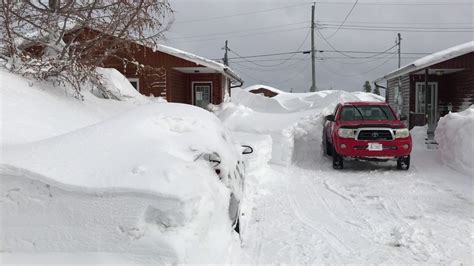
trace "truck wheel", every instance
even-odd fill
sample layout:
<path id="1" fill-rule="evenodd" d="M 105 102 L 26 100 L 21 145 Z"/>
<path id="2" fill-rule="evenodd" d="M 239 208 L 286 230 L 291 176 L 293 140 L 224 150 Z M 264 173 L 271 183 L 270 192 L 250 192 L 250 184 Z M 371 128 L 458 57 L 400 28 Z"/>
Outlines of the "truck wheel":
<path id="1" fill-rule="evenodd" d="M 326 154 L 329 156 L 332 156 L 333 152 L 332 147 L 328 140 L 326 138 L 325 143 Z"/>
<path id="2" fill-rule="evenodd" d="M 332 148 L 333 166 L 334 169 L 343 169 L 343 157 L 338 154 L 334 148 Z"/>
<path id="3" fill-rule="evenodd" d="M 410 155 L 407 156 L 398 158 L 397 161 L 397 169 L 402 170 L 408 170 L 410 166 Z"/>

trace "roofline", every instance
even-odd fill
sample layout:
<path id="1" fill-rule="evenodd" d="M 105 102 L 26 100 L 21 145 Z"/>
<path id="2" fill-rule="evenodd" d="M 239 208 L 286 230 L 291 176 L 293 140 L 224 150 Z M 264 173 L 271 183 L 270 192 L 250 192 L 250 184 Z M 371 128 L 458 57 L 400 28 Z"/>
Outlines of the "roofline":
<path id="1" fill-rule="evenodd" d="M 416 71 L 416 67 L 414 63 L 407 65 L 396 70 L 391 72 L 388 74 L 382 77 L 375 80 L 374 79 L 374 83 L 380 82 L 381 81 L 386 80 L 399 76 L 401 76 L 412 71 Z"/>
<path id="2" fill-rule="evenodd" d="M 409 64 L 405 66 L 395 70 L 373 81 L 375 83 L 385 80 L 391 79 L 400 76 L 419 70 L 424 69 L 439 63 L 461 56 L 474 52 L 474 41 L 464 43 L 456 46 L 445 49 L 418 59 Z M 440 57 L 433 60 L 426 62 L 422 60 L 428 58 L 434 55 Z M 467 48 L 469 49 L 464 49 L 457 52 L 455 49 L 460 47 Z M 416 63 L 420 63 L 417 67 Z M 442 54 L 446 52 L 448 54 Z"/>
<path id="3" fill-rule="evenodd" d="M 181 50 L 176 48 L 161 44 L 158 44 L 156 48 L 145 46 L 147 45 L 139 44 L 141 45 L 160 52 L 183 59 L 184 60 L 192 62 L 189 58 L 184 55 L 187 54 L 191 55 L 196 58 L 199 64 L 205 67 L 213 69 L 217 71 L 227 77 L 236 81 L 243 83 L 242 78 L 229 67 L 218 62 L 204 57 Z M 177 53 L 170 52 L 168 49 L 175 50 Z M 181 52 L 185 53 L 182 55 Z"/>
<path id="4" fill-rule="evenodd" d="M 243 80 L 240 76 L 227 66 L 223 65 L 224 66 L 222 69 L 218 67 L 212 65 L 207 62 L 208 61 L 212 62 L 216 64 L 220 64 L 220 63 L 210 59 L 205 58 L 201 56 L 186 52 L 176 48 L 160 44 L 158 44 L 156 48 L 151 47 L 139 42 L 128 40 L 128 41 L 144 47 L 164 53 L 173 56 L 180 58 L 184 60 L 192 62 L 184 56 L 179 54 L 170 53 L 164 50 L 167 48 L 189 54 L 199 59 L 199 64 L 205 67 L 213 69 L 217 71 L 227 77 L 243 84 Z M 69 31 L 77 30 L 82 27 L 76 26 L 72 27 Z M 97 31 L 99 31 L 90 27 L 86 26 L 81 28 L 86 28 Z M 158 49 L 161 47 L 166 48 L 162 50 Z"/>
<path id="5" fill-rule="evenodd" d="M 227 66 L 225 69 L 224 67 L 224 72 L 223 74 L 229 78 L 239 82 L 242 84 L 243 84 L 244 80 L 229 68 Z"/>

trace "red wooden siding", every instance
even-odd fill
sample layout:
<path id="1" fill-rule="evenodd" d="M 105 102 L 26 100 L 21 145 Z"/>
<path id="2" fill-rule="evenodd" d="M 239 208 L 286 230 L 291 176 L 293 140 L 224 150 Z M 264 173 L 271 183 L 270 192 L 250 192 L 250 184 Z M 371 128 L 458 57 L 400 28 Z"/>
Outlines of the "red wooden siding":
<path id="1" fill-rule="evenodd" d="M 128 78 L 138 77 L 140 80 L 140 92 L 146 95 L 152 94 L 156 96 L 165 96 L 168 101 L 173 102 L 187 103 L 191 105 L 191 99 L 192 90 L 191 85 L 193 81 L 211 81 L 213 89 L 212 94 L 212 104 L 220 104 L 223 100 L 223 92 L 222 94 L 224 76 L 219 73 L 209 74 L 205 73 L 199 74 L 188 74 L 182 73 L 174 69 L 176 67 L 204 67 L 194 63 L 159 51 L 154 52 L 149 48 L 139 46 L 135 53 L 123 57 L 128 58 L 132 58 L 144 65 L 146 69 L 145 73 L 136 74 L 136 66 L 130 63 L 125 65 L 117 59 L 111 59 L 106 62 L 105 67 L 112 67 L 117 69 Z M 157 81 L 148 73 L 153 73 L 161 69 L 166 70 L 166 94 L 164 95 L 162 90 L 152 86 L 153 81 Z"/>

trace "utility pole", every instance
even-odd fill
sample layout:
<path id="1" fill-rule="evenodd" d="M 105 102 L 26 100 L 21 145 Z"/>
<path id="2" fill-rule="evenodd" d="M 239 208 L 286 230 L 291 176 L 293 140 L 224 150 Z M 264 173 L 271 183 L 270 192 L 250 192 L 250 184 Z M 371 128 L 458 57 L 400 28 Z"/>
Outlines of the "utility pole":
<path id="1" fill-rule="evenodd" d="M 314 36 L 315 24 L 314 18 L 315 10 L 315 4 L 314 2 L 312 6 L 311 21 L 311 50 L 312 70 L 312 85 L 310 89 L 311 92 L 315 92 L 317 88 L 316 85 L 315 58 L 315 40 Z"/>
<path id="2" fill-rule="evenodd" d="M 402 41 L 401 35 L 399 32 L 397 35 L 397 38 L 398 36 L 396 44 L 398 45 L 398 68 L 402 67 L 401 66 L 401 39 Z"/>
<path id="3" fill-rule="evenodd" d="M 225 52 L 223 60 L 224 65 L 228 66 L 228 49 L 229 51 L 228 44 L 228 40 L 226 40 L 225 43 L 225 47 L 222 49 L 225 49 Z"/>

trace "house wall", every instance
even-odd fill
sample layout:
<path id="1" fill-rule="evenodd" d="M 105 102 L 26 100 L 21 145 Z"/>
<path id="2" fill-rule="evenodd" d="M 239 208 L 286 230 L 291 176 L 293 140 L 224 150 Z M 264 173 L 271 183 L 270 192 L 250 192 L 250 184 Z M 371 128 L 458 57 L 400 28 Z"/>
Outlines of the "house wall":
<path id="1" fill-rule="evenodd" d="M 386 100 L 391 106 L 398 114 L 407 116 L 408 118 L 407 124 L 409 122 L 411 117 L 409 116 L 410 112 L 410 97 L 411 93 L 410 88 L 410 79 L 409 75 L 405 75 L 405 76 L 394 78 L 387 81 Z M 396 92 L 397 94 L 397 87 L 399 96 L 397 97 Z"/>
<path id="2" fill-rule="evenodd" d="M 189 96 L 190 100 L 189 103 L 191 103 L 192 93 L 192 82 L 208 82 L 208 81 L 212 82 L 212 96 L 211 103 L 214 104 L 218 104 L 222 103 L 224 95 L 223 96 L 222 90 L 224 85 L 222 82 L 222 76 L 224 75 L 218 74 L 190 74 L 189 73 L 188 78 L 187 88 L 189 88 Z"/>
<path id="3" fill-rule="evenodd" d="M 185 74 L 173 69 L 179 67 L 205 67 L 190 61 L 165 53 L 131 42 L 120 44 L 120 48 L 112 56 L 108 56 L 103 62 L 104 67 L 116 69 L 128 78 L 139 78 L 139 92 L 145 95 L 151 95 L 165 97 L 169 102 L 192 103 L 192 90 L 191 85 L 193 81 L 211 81 L 213 89 L 212 92 L 212 104 L 219 104 L 223 101 L 226 78 L 223 74 L 219 73 L 211 74 Z M 70 32 L 64 36 L 64 41 L 67 42 L 75 41 L 86 45 L 87 41 L 98 36 L 99 32 L 86 28 L 86 29 Z M 41 44 L 27 48 L 28 53 L 39 56 L 45 51 Z M 103 57 L 106 44 L 102 47 L 90 46 L 93 50 L 92 53 L 97 54 L 97 58 Z M 114 37 L 110 36 L 108 41 L 112 44 Z M 140 68 L 137 67 L 136 62 L 140 63 Z"/>
<path id="4" fill-rule="evenodd" d="M 438 82 L 438 109 L 441 116 L 447 113 L 448 104 L 452 103 L 452 111 L 456 112 L 461 111 L 468 107 L 469 105 L 474 104 L 474 52 L 433 65 L 428 68 L 433 69 L 465 69 L 462 71 L 449 74 L 437 75 L 429 75 L 428 82 Z M 421 74 L 408 74 L 401 77 L 401 82 L 402 106 L 398 109 L 403 114 L 409 116 L 409 127 L 420 126 L 424 125 L 426 122 L 425 114 L 419 114 L 415 113 L 416 101 L 416 82 L 425 82 L 425 76 Z M 386 101 L 397 111 L 397 105 L 395 97 L 395 90 L 399 83 L 399 76 L 387 81 Z"/>

